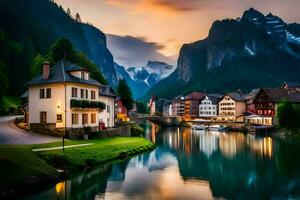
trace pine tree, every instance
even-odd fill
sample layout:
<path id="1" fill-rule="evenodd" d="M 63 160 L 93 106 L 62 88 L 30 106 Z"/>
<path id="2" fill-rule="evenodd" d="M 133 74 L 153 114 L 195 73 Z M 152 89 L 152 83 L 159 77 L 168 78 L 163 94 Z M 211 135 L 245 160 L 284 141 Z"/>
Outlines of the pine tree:
<path id="1" fill-rule="evenodd" d="M 133 107 L 134 101 L 132 97 L 132 93 L 131 90 L 127 84 L 126 80 L 123 79 L 119 81 L 119 84 L 117 88 L 117 92 L 118 94 L 121 99 L 123 106 L 125 106 L 126 107 L 128 111 L 132 109 Z"/>
<path id="2" fill-rule="evenodd" d="M 69 14 L 70 18 L 71 16 L 72 18 L 70 8 L 68 8 L 66 12 L 68 16 Z"/>
<path id="3" fill-rule="evenodd" d="M 81 18 L 79 14 L 80 13 L 76 13 L 75 21 L 80 22 L 81 22 Z"/>

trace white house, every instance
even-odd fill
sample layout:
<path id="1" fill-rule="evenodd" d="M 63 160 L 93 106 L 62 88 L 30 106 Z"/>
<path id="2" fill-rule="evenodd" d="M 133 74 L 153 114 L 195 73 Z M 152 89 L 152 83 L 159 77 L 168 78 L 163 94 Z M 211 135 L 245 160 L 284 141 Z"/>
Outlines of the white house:
<path id="1" fill-rule="evenodd" d="M 223 96 L 216 94 L 212 94 L 214 95 L 208 95 L 203 99 L 199 105 L 199 117 L 205 117 L 209 118 L 214 117 L 218 115 L 218 103 L 220 99 Z"/>
<path id="2" fill-rule="evenodd" d="M 27 83 L 28 89 L 28 99 L 29 109 L 28 124 L 31 129 L 44 128 L 52 130 L 59 129 L 76 129 L 86 127 L 90 127 L 95 130 L 98 130 L 99 116 L 99 111 L 103 110 L 105 105 L 99 101 L 99 88 L 101 84 L 90 77 L 89 72 L 85 69 L 77 65 L 64 60 L 61 60 L 51 68 L 49 62 L 44 62 L 42 75 L 36 77 Z"/>
<path id="3" fill-rule="evenodd" d="M 115 99 L 117 96 L 110 86 L 100 86 L 99 93 L 99 100 L 104 103 L 106 104 L 106 108 L 101 112 L 99 112 L 99 122 L 103 122 L 105 125 L 105 127 L 113 127 L 115 124 L 115 103 Z"/>
<path id="4" fill-rule="evenodd" d="M 234 92 L 236 93 L 230 93 L 225 95 L 219 103 L 219 114 L 218 119 L 223 120 L 229 121 L 233 121 L 237 119 L 236 118 L 242 115 L 243 115 L 244 112 L 246 112 L 246 101 L 241 94 Z"/>

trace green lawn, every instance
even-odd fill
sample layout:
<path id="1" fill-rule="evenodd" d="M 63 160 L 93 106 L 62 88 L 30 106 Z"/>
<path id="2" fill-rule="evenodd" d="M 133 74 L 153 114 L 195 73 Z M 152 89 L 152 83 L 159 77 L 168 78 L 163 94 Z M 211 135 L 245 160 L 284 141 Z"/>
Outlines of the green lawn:
<path id="1" fill-rule="evenodd" d="M 37 177 L 43 180 L 44 179 L 56 178 L 58 175 L 55 168 L 65 168 L 69 170 L 77 170 L 114 160 L 119 159 L 125 156 L 129 156 L 149 150 L 154 147 L 153 143 L 140 137 L 112 137 L 98 140 L 78 141 L 66 141 L 64 145 L 73 145 L 78 144 L 93 143 L 93 145 L 66 149 L 64 154 L 61 150 L 55 150 L 39 152 L 32 152 L 32 149 L 39 148 L 44 148 L 61 146 L 63 142 L 59 142 L 37 145 L 0 145 L 0 190 L 5 191 L 10 188 L 15 187 L 19 187 L 23 185 L 25 180 L 29 177 Z"/>

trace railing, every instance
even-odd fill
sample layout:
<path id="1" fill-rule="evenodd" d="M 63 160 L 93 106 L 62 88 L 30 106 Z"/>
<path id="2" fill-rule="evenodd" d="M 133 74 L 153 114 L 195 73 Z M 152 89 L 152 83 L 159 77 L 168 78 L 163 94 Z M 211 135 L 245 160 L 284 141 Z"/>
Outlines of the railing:
<path id="1" fill-rule="evenodd" d="M 70 105 L 72 109 L 91 109 L 104 110 L 106 108 L 106 104 L 102 102 L 98 101 L 94 101 L 82 100 L 71 99 Z"/>

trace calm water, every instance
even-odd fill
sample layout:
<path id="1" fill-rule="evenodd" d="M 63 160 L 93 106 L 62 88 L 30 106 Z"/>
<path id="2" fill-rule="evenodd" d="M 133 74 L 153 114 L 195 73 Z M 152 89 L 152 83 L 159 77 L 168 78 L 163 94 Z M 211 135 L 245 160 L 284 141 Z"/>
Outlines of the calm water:
<path id="1" fill-rule="evenodd" d="M 102 166 L 92 170 L 84 172 L 64 182 L 58 183 L 51 188 L 25 199 L 125 199 L 141 199 L 145 200 L 156 199 L 176 199 L 180 200 L 199 199 L 300 199 L 300 140 L 275 139 L 270 137 L 256 137 L 239 133 L 228 133 L 193 131 L 189 129 L 179 128 L 172 128 L 160 129 L 152 124 L 147 126 L 146 137 L 158 145 L 157 149 L 123 162 L 115 164 Z"/>

